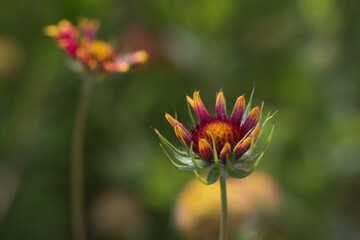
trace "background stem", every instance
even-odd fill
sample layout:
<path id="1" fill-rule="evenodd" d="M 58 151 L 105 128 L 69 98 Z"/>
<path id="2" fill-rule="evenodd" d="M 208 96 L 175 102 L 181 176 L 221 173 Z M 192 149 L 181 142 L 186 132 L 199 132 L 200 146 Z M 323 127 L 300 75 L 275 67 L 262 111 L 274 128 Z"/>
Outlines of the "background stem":
<path id="1" fill-rule="evenodd" d="M 225 173 L 221 172 L 220 177 L 220 181 L 221 199 L 221 212 L 220 227 L 220 231 L 219 240 L 226 240 L 227 230 L 227 202 L 226 183 L 226 178 Z"/>
<path id="2" fill-rule="evenodd" d="M 72 157 L 71 160 L 71 198 L 72 212 L 73 236 L 75 240 L 86 240 L 86 233 L 84 217 L 84 207 L 83 203 L 84 199 L 83 178 L 83 145 L 84 133 L 86 122 L 86 116 L 89 99 L 92 83 L 92 79 L 84 78 L 82 84 L 78 101 L 76 113 L 75 122 L 73 133 Z"/>

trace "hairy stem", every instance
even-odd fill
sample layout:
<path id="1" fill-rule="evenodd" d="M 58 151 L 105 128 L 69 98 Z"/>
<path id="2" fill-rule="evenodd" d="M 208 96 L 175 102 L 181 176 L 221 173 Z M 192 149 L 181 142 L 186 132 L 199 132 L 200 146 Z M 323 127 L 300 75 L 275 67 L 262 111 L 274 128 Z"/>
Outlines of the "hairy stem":
<path id="1" fill-rule="evenodd" d="M 84 202 L 83 160 L 83 152 L 84 132 L 86 124 L 86 116 L 89 99 L 92 83 L 92 79 L 88 78 L 84 78 L 81 85 L 80 94 L 78 100 L 75 120 L 73 134 L 72 154 L 71 161 L 71 196 L 72 216 L 73 234 L 74 240 L 86 240 L 86 232 L 84 216 L 84 207 L 83 200 Z"/>

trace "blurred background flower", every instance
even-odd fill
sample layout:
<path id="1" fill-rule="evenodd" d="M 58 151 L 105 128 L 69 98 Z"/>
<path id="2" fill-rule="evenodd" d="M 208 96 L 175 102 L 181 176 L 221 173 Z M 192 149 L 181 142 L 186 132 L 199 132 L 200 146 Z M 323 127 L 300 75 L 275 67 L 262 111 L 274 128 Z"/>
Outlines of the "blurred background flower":
<path id="1" fill-rule="evenodd" d="M 129 70 L 130 66 L 143 63 L 147 60 L 148 55 L 144 50 L 140 50 L 133 53 L 128 53 L 122 56 L 116 56 L 118 55 L 115 50 L 111 45 L 104 41 L 96 39 L 97 32 L 100 24 L 97 20 L 94 20 L 85 18 L 81 18 L 78 22 L 78 26 L 73 25 L 72 23 L 65 19 L 59 21 L 58 25 L 49 25 L 44 28 L 44 34 L 54 39 L 59 48 L 63 50 L 75 60 L 79 61 L 85 66 L 86 70 L 93 71 L 116 72 L 125 72 Z"/>
<path id="2" fill-rule="evenodd" d="M 184 94 L 190 94 L 196 89 L 200 90 L 205 106 L 215 106 L 215 92 L 222 88 L 230 108 L 236 97 L 244 93 L 247 100 L 255 80 L 256 90 L 253 105 L 260 105 L 265 100 L 265 113 L 273 106 L 280 111 L 275 120 L 277 127 L 270 147 L 257 169 L 266 171 L 281 187 L 285 201 L 276 218 L 262 218 L 260 227 L 257 222 L 247 221 L 239 231 L 258 226 L 259 234 L 276 233 L 286 239 L 357 239 L 360 235 L 360 152 L 360 47 L 360 1 L 311 0 L 273 1 L 224 0 L 217 4 L 212 1 L 165 1 L 58 0 L 57 1 L 0 1 L 0 36 L 15 44 L 20 54 L 10 54 L 0 49 L 0 58 L 12 66 L 0 71 L 0 166 L 10 173 L 3 181 L 9 200 L 0 222 L 0 239 L 12 240 L 25 239 L 70 239 L 69 188 L 69 160 L 74 111 L 80 82 L 74 80 L 74 75 L 63 62 L 63 53 L 54 47 L 54 43 L 42 34 L 43 27 L 65 18 L 74 23 L 80 15 L 101 20 L 98 37 L 120 50 L 123 42 L 132 43 L 130 51 L 143 49 L 149 52 L 149 64 L 120 76 L 112 75 L 97 88 L 90 103 L 85 152 L 86 211 L 90 214 L 93 202 L 107 189 L 119 188 L 122 195 L 135 196 L 149 225 L 139 226 L 137 230 L 148 229 L 148 235 L 141 239 L 183 239 L 171 225 L 172 205 L 184 185 L 193 178 L 191 174 L 180 172 L 171 165 L 164 156 L 149 125 L 156 126 L 172 143 L 178 141 L 162 112 L 176 108 L 180 121 L 186 126 L 190 126 Z M 94 234 L 88 236 L 92 239 L 103 239 Z M 92 222 L 88 214 L 88 226 Z M 209 108 L 210 115 L 215 112 Z"/>
<path id="3" fill-rule="evenodd" d="M 257 171 L 248 177 L 241 180 L 230 178 L 227 179 L 228 202 L 228 211 L 230 238 L 239 239 L 234 237 L 234 230 L 242 227 L 248 221 L 254 221 L 254 219 L 268 218 L 268 220 L 275 217 L 279 212 L 283 203 L 283 198 L 281 189 L 276 181 L 268 174 Z M 180 193 L 175 204 L 173 216 L 175 227 L 186 239 L 216 239 L 219 231 L 220 207 L 220 188 L 217 183 L 209 186 L 205 186 L 195 179 L 189 182 Z M 248 232 L 254 231 L 254 228 L 245 230 Z"/>

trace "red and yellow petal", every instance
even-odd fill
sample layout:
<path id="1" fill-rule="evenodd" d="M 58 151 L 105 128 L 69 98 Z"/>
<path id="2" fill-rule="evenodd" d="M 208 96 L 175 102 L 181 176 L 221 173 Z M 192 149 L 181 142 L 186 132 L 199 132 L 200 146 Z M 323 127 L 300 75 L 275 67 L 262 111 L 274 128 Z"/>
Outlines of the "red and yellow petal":
<path id="1" fill-rule="evenodd" d="M 127 72 L 130 68 L 129 64 L 125 62 L 115 62 L 115 63 L 111 61 L 106 61 L 108 62 L 104 62 L 103 67 L 106 72 Z"/>
<path id="2" fill-rule="evenodd" d="M 242 132 L 243 133 L 245 134 L 251 130 L 256 126 L 259 119 L 260 113 L 259 107 L 254 107 L 250 112 L 241 128 Z"/>
<path id="3" fill-rule="evenodd" d="M 201 123 L 206 122 L 211 119 L 211 118 L 204 105 L 200 97 L 199 91 L 195 91 L 193 95 L 194 105 L 194 109 L 197 116 L 200 122 Z"/>
<path id="4" fill-rule="evenodd" d="M 252 137 L 254 134 L 254 142 L 256 141 L 259 135 L 261 130 L 260 126 L 257 126 L 252 132 L 237 148 L 235 152 L 235 154 L 237 157 L 241 157 L 245 152 L 249 150 L 251 145 Z"/>
<path id="5" fill-rule="evenodd" d="M 237 148 L 235 152 L 236 157 L 240 157 L 250 148 L 251 142 L 251 138 L 249 137 L 247 137 Z"/>
<path id="6" fill-rule="evenodd" d="M 59 47 L 69 54 L 75 57 L 78 46 L 77 41 L 78 33 L 78 29 L 67 20 L 62 20 L 56 25 L 50 25 L 45 27 L 44 30 L 44 34 L 54 39 Z"/>
<path id="7" fill-rule="evenodd" d="M 258 125 L 250 135 L 251 138 L 254 133 L 255 137 L 254 135 L 254 141 L 256 141 L 261 131 L 261 127 L 259 126 Z"/>
<path id="8" fill-rule="evenodd" d="M 194 101 L 191 97 L 187 96 L 186 95 L 187 100 L 193 109 L 194 109 Z"/>
<path id="9" fill-rule="evenodd" d="M 215 113 L 217 118 L 225 119 L 226 117 L 226 104 L 224 95 L 222 91 L 220 91 L 217 96 L 215 107 Z"/>
<path id="10" fill-rule="evenodd" d="M 115 62 L 118 63 L 127 63 L 129 66 L 141 64 L 147 61 L 148 57 L 148 56 L 147 52 L 143 50 L 140 50 L 133 53 L 130 53 L 120 57 L 121 58 L 117 58 Z"/>
<path id="11" fill-rule="evenodd" d="M 220 153 L 219 158 L 222 160 L 226 160 L 226 157 L 230 155 L 231 153 L 231 147 L 229 143 L 227 142 L 222 149 Z"/>
<path id="12" fill-rule="evenodd" d="M 190 146 L 192 141 L 191 139 L 191 135 L 190 134 L 187 130 L 182 124 L 178 122 L 178 123 L 175 124 L 174 129 L 176 135 L 181 143 L 186 144 L 188 146 Z"/>
<path id="13" fill-rule="evenodd" d="M 207 161 L 210 163 L 214 156 L 214 154 L 213 150 L 211 146 L 205 139 L 201 138 L 198 143 L 198 147 L 200 155 Z"/>
<path id="14" fill-rule="evenodd" d="M 241 97 L 238 97 L 234 106 L 231 116 L 231 121 L 235 122 L 240 124 L 242 120 L 245 109 L 245 100 L 244 96 L 239 96 Z"/>
<path id="15" fill-rule="evenodd" d="M 190 146 L 192 139 L 191 141 L 191 136 L 187 129 L 178 121 L 172 117 L 172 116 L 167 113 L 165 113 L 165 116 L 168 121 L 174 129 L 175 133 L 178 138 L 180 142 L 189 146 Z M 183 142 L 183 138 L 184 140 L 186 142 Z"/>

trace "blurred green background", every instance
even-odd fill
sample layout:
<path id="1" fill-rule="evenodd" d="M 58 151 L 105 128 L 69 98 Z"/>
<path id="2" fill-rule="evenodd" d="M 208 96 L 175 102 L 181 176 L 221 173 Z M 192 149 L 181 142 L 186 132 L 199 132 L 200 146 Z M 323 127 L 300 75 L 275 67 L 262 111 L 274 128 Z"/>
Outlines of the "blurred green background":
<path id="1" fill-rule="evenodd" d="M 85 199 L 89 239 L 183 239 L 182 233 L 173 226 L 173 207 L 177 194 L 194 175 L 174 169 L 159 147 L 157 137 L 148 127 L 154 126 L 173 142 L 178 142 L 172 129 L 164 117 L 164 111 L 172 113 L 176 110 L 180 121 L 190 127 L 184 92 L 191 95 L 195 89 L 201 91 L 202 100 L 212 114 L 216 93 L 221 87 L 227 98 L 228 109 L 232 108 L 237 96 L 244 94 L 247 100 L 255 81 L 256 85 L 254 104 L 260 104 L 264 99 L 266 110 L 279 109 L 273 141 L 258 168 L 272 175 L 282 190 L 284 199 L 280 212 L 274 216 L 258 218 L 255 224 L 239 226 L 240 231 L 248 226 L 258 233 L 251 237 L 232 235 L 232 239 L 360 239 L 360 68 L 360 1 L 310 0 L 247 0 L 149 1 L 73 0 L 51 1 L 1 0 L 0 5 L 0 239 L 11 240 L 71 239 L 69 180 L 69 160 L 75 108 L 81 81 L 66 65 L 66 55 L 58 49 L 52 40 L 42 34 L 43 27 L 65 18 L 74 22 L 81 16 L 99 19 L 102 23 L 98 36 L 124 51 L 146 49 L 150 55 L 149 63 L 124 74 L 113 74 L 97 84 L 93 90 L 89 107 L 85 146 Z"/>

